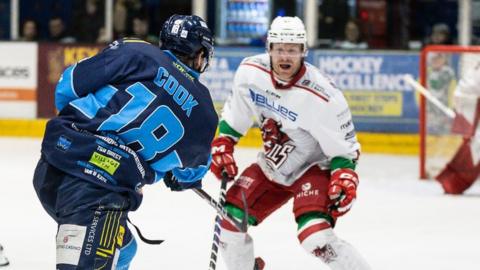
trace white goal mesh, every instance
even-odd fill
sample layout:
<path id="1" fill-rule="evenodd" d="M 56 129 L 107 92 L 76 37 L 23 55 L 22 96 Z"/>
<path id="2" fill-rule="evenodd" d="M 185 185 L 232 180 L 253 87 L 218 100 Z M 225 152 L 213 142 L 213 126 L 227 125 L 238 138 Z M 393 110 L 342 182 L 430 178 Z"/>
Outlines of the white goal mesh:
<path id="1" fill-rule="evenodd" d="M 480 62 L 480 47 L 442 46 L 429 46 L 422 51 L 420 72 L 421 74 L 421 83 L 441 102 L 448 107 L 453 109 L 454 100 L 453 95 L 454 90 L 459 80 L 470 70 Z M 420 110 L 421 162 L 420 174 L 421 178 L 434 178 L 444 168 L 448 161 L 452 158 L 462 141 L 462 136 L 454 133 L 451 131 L 453 120 L 431 102 L 424 100 L 421 104 Z"/>

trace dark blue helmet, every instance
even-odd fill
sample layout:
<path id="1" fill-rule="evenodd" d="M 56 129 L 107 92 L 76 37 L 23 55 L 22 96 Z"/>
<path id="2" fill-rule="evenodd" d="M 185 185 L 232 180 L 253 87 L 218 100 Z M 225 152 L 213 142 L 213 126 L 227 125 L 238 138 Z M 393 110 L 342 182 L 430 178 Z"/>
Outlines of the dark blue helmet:
<path id="1" fill-rule="evenodd" d="M 213 35 L 204 20 L 198 16 L 194 15 L 189 16 L 183 15 L 178 15 L 174 14 L 163 25 L 160 35 L 161 49 L 169 50 L 176 54 L 193 58 L 201 51 L 204 50 L 205 59 L 205 63 L 200 72 L 204 71 L 208 65 L 213 55 Z"/>

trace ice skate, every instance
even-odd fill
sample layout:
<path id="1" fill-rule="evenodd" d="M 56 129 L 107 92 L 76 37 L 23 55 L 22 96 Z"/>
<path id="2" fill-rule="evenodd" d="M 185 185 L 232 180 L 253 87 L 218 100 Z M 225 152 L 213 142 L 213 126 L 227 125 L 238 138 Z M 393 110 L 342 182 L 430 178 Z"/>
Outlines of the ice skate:
<path id="1" fill-rule="evenodd" d="M 261 257 L 257 257 L 256 259 L 255 257 L 255 261 L 254 270 L 263 270 L 265 266 L 265 262 L 264 261 Z"/>
<path id="2" fill-rule="evenodd" d="M 8 259 L 4 256 L 3 251 L 3 246 L 0 245 L 0 267 L 3 267 L 9 265 L 9 263 Z"/>

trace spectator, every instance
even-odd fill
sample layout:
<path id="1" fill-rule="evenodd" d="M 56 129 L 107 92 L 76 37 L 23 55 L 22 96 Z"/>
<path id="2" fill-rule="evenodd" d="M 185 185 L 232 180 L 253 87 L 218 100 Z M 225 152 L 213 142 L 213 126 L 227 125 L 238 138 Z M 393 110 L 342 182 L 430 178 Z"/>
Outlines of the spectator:
<path id="1" fill-rule="evenodd" d="M 146 41 L 152 44 L 158 44 L 158 36 L 149 34 L 149 29 L 148 20 L 143 17 L 137 16 L 133 18 L 132 23 L 133 37 L 135 37 Z"/>
<path id="2" fill-rule="evenodd" d="M 324 0 L 319 7 L 319 38 L 324 39 L 338 40 L 342 38 L 346 22 L 349 17 L 349 8 L 346 0 Z"/>
<path id="3" fill-rule="evenodd" d="M 103 27 L 99 29 L 99 33 L 97 39 L 96 38 L 96 43 L 105 44 L 110 42 L 112 40 L 107 39 L 105 28 L 106 27 Z"/>
<path id="4" fill-rule="evenodd" d="M 35 41 L 38 39 L 37 30 L 37 24 L 34 20 L 30 19 L 28 19 L 24 21 L 22 25 L 22 31 L 20 39 L 22 41 Z"/>
<path id="5" fill-rule="evenodd" d="M 10 22 L 10 9 L 9 2 L 11 1 L 0 1 L 0 40 L 6 39 L 10 38 L 9 34 Z"/>
<path id="6" fill-rule="evenodd" d="M 124 37 L 127 34 L 133 32 L 132 25 L 133 18 L 139 16 L 139 14 L 144 14 L 145 10 L 142 4 L 142 1 L 138 0 L 118 0 L 115 1 L 113 22 L 114 26 L 114 34 L 116 38 Z"/>
<path id="7" fill-rule="evenodd" d="M 368 49 L 368 45 L 362 38 L 359 26 L 357 21 L 353 19 L 350 19 L 345 26 L 345 30 L 344 34 L 346 38 L 342 41 L 337 42 L 334 46 L 335 48 L 344 49 Z"/>
<path id="8" fill-rule="evenodd" d="M 104 27 L 104 17 L 103 6 L 99 6 L 99 2 L 96 0 L 85 0 L 87 1 L 82 1 L 84 5 L 78 11 L 74 16 L 74 27 L 77 41 L 83 42 L 92 43 L 96 42 L 99 37 L 100 32 L 100 28 Z"/>
<path id="9" fill-rule="evenodd" d="M 72 37 L 67 35 L 65 27 L 63 20 L 59 17 L 52 17 L 49 21 L 49 41 L 59 42 L 64 43 L 71 43 L 75 42 L 75 38 Z"/>
<path id="10" fill-rule="evenodd" d="M 115 37 L 120 38 L 125 36 L 126 35 L 126 31 L 127 9 L 125 1 L 126 0 L 118 0 L 116 1 L 115 2 L 113 16 L 113 25 Z"/>
<path id="11" fill-rule="evenodd" d="M 431 35 L 427 39 L 425 43 L 425 44 L 434 45 L 439 45 L 452 44 L 452 40 L 450 36 L 450 29 L 448 25 L 444 23 L 438 23 L 433 26 Z"/>

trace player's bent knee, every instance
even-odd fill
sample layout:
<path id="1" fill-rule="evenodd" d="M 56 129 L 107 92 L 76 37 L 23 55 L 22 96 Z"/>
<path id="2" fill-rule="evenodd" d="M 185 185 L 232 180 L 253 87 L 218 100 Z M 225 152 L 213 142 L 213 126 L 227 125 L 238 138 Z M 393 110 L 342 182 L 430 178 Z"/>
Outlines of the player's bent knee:
<path id="1" fill-rule="evenodd" d="M 116 268 L 116 270 L 125 270 L 129 269 L 130 264 L 134 257 L 136 253 L 137 249 L 137 244 L 135 239 L 132 235 L 130 242 L 120 249 L 120 253 Z"/>
<path id="2" fill-rule="evenodd" d="M 236 206 L 232 204 L 227 203 L 225 207 L 226 211 L 238 221 L 242 221 L 245 215 L 245 214 L 244 210 L 239 208 Z M 223 218 L 221 225 L 222 228 L 225 229 L 232 231 L 240 231 L 235 226 L 228 221 L 224 219 Z M 248 220 L 248 225 L 256 225 L 257 223 L 255 217 L 249 215 Z"/>
<path id="3" fill-rule="evenodd" d="M 315 218 L 317 219 L 312 219 L 307 222 L 299 227 L 297 235 L 301 245 L 308 253 L 318 257 L 317 253 L 322 251 L 326 245 L 333 242 L 337 239 L 335 235 L 329 222 L 325 219 L 319 218 Z"/>

